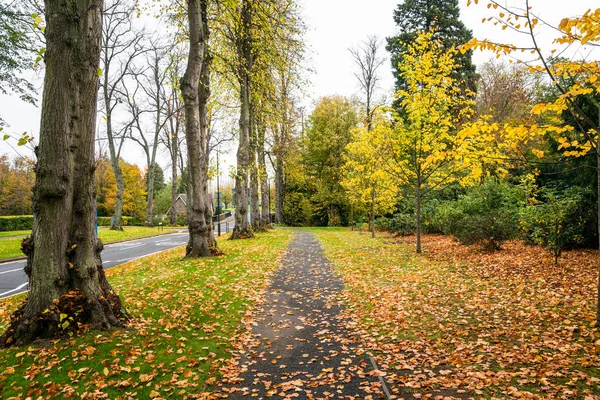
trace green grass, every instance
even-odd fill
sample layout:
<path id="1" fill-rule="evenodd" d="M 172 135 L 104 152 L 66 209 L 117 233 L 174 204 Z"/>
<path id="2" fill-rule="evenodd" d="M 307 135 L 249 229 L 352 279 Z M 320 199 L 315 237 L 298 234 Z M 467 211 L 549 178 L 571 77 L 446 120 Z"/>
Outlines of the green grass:
<path id="1" fill-rule="evenodd" d="M 174 233 L 174 230 L 168 228 L 160 231 L 156 228 L 142 227 L 132 227 L 126 226 L 123 231 L 112 231 L 108 229 L 100 229 L 98 234 L 102 241 L 106 244 L 112 243 L 124 240 L 132 240 L 162 234 Z M 30 231 L 12 231 L 10 232 L 0 232 L 0 260 L 14 258 L 23 256 L 20 247 L 23 237 L 29 236 Z M 10 236 L 21 236 L 16 238 L 10 238 Z"/>
<path id="2" fill-rule="evenodd" d="M 24 237 L 30 234 L 32 232 L 29 230 L 21 230 L 19 231 L 14 231 L 0 232 L 0 239 L 9 237 L 13 237 L 20 236 Z"/>
<path id="3" fill-rule="evenodd" d="M 181 261 L 183 247 L 107 270 L 108 279 L 121 297 L 133 320 L 128 328 L 111 332 L 89 332 L 79 337 L 47 346 L 0 350 L 0 391 L 3 397 L 19 396 L 24 398 L 26 393 L 34 398 L 63 398 L 69 396 L 80 398 L 86 393 L 96 392 L 94 399 L 102 395 L 108 398 L 180 398 L 209 391 L 226 360 L 230 358 L 232 349 L 244 329 L 241 322 L 248 309 L 258 298 L 270 272 L 276 269 L 279 257 L 291 238 L 290 231 L 278 230 L 259 235 L 256 239 L 237 241 L 219 240 L 219 246 L 226 253 L 223 257 Z M 25 296 L 0 301 L 0 332 L 6 327 L 9 315 Z"/>

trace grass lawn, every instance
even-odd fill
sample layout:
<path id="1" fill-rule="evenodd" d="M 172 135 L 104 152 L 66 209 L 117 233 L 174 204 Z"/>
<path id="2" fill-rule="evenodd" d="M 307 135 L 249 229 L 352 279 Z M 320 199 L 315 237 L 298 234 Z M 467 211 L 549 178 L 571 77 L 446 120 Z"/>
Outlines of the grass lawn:
<path id="1" fill-rule="evenodd" d="M 318 229 L 311 229 L 323 244 L 326 253 L 345 282 L 344 298 L 348 305 L 348 312 L 360 327 L 365 347 L 373 351 L 388 381 L 401 397 L 426 398 L 430 395 L 454 398 L 600 398 L 600 330 L 594 328 L 597 274 L 597 252 L 587 251 L 567 252 L 558 268 L 541 248 L 509 243 L 501 252 L 485 253 L 460 245 L 445 237 L 425 239 L 424 248 L 426 255 L 417 256 L 414 252 L 414 238 L 399 240 L 388 236 L 371 239 L 369 235 L 342 229 Z M 435 254 L 431 254 L 436 241 L 440 241 Z"/>
<path id="2" fill-rule="evenodd" d="M 146 227 L 124 227 L 124 231 L 112 231 L 108 229 L 100 229 L 98 233 L 99 236 L 105 244 L 131 239 L 136 239 L 161 234 L 167 234 L 175 231 L 169 228 L 159 231 L 156 227 L 152 228 Z M 24 256 L 20 249 L 22 238 L 30 234 L 30 231 L 12 231 L 10 232 L 0 232 L 0 245 L 0 260 Z M 11 238 L 1 239 L 3 237 L 7 237 L 8 236 L 22 236 L 17 238 Z"/>
<path id="3" fill-rule="evenodd" d="M 181 261 L 182 248 L 106 270 L 108 279 L 120 295 L 133 319 L 128 329 L 105 332 L 89 332 L 81 336 L 47 346 L 0 350 L 0 391 L 2 397 L 61 398 L 107 398 L 116 399 L 181 398 L 194 395 L 199 399 L 215 383 L 220 369 L 229 357 L 236 338 L 244 330 L 241 322 L 249 307 L 255 302 L 291 237 L 291 231 L 277 230 L 258 235 L 255 240 L 231 241 L 220 239 L 219 246 L 227 255 L 216 258 Z M 20 296 L 0 302 L 0 332 L 5 329 L 10 314 L 25 296 Z"/>

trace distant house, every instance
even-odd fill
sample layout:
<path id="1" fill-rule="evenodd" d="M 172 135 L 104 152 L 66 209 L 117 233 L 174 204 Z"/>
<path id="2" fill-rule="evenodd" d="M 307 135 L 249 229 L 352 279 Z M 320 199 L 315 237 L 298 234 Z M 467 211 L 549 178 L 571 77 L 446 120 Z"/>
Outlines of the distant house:
<path id="1" fill-rule="evenodd" d="M 176 199 L 174 204 L 176 217 L 187 216 L 187 194 L 179 194 Z M 213 196 L 209 192 L 209 199 L 212 206 L 213 200 Z M 170 207 L 166 213 L 166 215 L 170 215 L 171 209 L 174 207 Z"/>
<path id="2" fill-rule="evenodd" d="M 174 204 L 175 205 L 168 209 L 169 210 L 165 213 L 170 216 L 171 210 L 174 206 L 175 210 L 176 217 L 185 216 L 187 215 L 187 195 L 185 194 L 179 194 L 176 199 Z"/>

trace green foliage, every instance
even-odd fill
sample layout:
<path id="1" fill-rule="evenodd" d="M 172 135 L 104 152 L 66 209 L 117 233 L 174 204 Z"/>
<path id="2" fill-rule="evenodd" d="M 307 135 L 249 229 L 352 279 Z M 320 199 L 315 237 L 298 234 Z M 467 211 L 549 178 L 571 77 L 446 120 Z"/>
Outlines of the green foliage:
<path id="1" fill-rule="evenodd" d="M 405 236 L 410 235 L 415 233 L 416 229 L 416 222 L 414 214 L 403 213 L 399 213 L 390 218 L 385 218 L 387 217 L 380 218 L 375 221 L 375 225 L 377 228 L 385 230 L 392 234 L 399 236 Z"/>
<path id="2" fill-rule="evenodd" d="M 478 244 L 488 250 L 500 250 L 503 242 L 517 236 L 519 219 L 518 214 L 519 206 L 524 203 L 524 192 L 520 187 L 516 187 L 504 182 L 497 182 L 489 178 L 483 185 L 471 188 L 468 193 L 456 201 L 443 202 L 432 216 L 431 226 L 433 230 L 438 230 L 446 234 L 454 234 L 462 244 Z"/>
<path id="3" fill-rule="evenodd" d="M 154 202 L 154 214 L 161 215 L 166 214 L 169 209 L 170 209 L 171 205 L 172 186 L 170 182 L 159 191 L 155 191 Z"/>
<path id="4" fill-rule="evenodd" d="M 33 216 L 29 215 L 25 215 L 23 216 L 0 216 L 0 231 L 11 231 L 28 230 L 32 229 L 33 223 Z"/>
<path id="5" fill-rule="evenodd" d="M 352 141 L 352 130 L 357 126 L 358 120 L 354 105 L 347 99 L 339 96 L 321 98 L 309 119 L 309 125 L 304 142 L 301 163 L 305 169 L 305 174 L 301 177 L 307 181 L 297 185 L 308 187 L 312 194 L 310 201 L 318 212 L 314 215 L 318 225 L 340 225 L 348 220 L 347 213 L 349 201 L 345 191 L 341 184 L 343 177 L 344 156 L 346 152 L 346 146 Z"/>
<path id="6" fill-rule="evenodd" d="M 584 242 L 588 229 L 587 222 L 590 212 L 594 205 L 589 202 L 592 193 L 587 189 L 576 187 L 571 187 L 562 192 L 546 188 L 541 190 L 541 203 L 525 207 L 521 212 L 521 229 L 524 233 L 526 238 L 537 244 L 546 248 L 554 257 L 557 264 L 563 249 L 580 245 Z"/>
<path id="7" fill-rule="evenodd" d="M 311 224 L 313 214 L 313 210 L 310 202 L 304 194 L 300 193 L 290 193 L 286 195 L 284 203 L 283 215 L 284 223 L 290 226 L 307 226 Z"/>
<path id="8" fill-rule="evenodd" d="M 38 52 L 40 60 L 44 51 L 36 51 L 37 42 L 32 30 L 34 22 L 39 25 L 37 16 L 33 17 L 23 6 L 21 2 L 0 2 L 0 93 L 7 94 L 11 92 L 19 95 L 22 100 L 35 105 L 35 87 L 26 79 L 22 78 L 19 74 L 34 67 L 34 57 Z M 0 126 L 2 122 L 0 117 Z"/>
<path id="9" fill-rule="evenodd" d="M 406 0 L 399 4 L 394 13 L 394 20 L 398 28 L 399 35 L 388 38 L 387 49 L 391 54 L 391 61 L 396 83 L 396 90 L 405 89 L 405 78 L 399 73 L 398 66 L 402 62 L 403 57 L 407 50 L 408 45 L 416 39 L 419 31 L 427 31 L 435 27 L 436 36 L 443 44 L 445 51 L 467 42 L 472 38 L 472 33 L 460 20 L 460 12 L 458 0 Z M 462 54 L 457 54 L 456 58 L 457 64 L 453 76 L 458 82 L 465 82 L 470 89 L 475 90 L 476 71 L 472 61 L 472 50 Z"/>
<path id="10" fill-rule="evenodd" d="M 158 163 L 154 163 L 154 184 L 153 189 L 154 197 L 152 198 L 156 199 L 158 193 L 162 191 L 167 185 L 164 178 L 164 172 Z M 148 171 L 146 171 L 145 176 L 146 183 L 148 179 Z"/>

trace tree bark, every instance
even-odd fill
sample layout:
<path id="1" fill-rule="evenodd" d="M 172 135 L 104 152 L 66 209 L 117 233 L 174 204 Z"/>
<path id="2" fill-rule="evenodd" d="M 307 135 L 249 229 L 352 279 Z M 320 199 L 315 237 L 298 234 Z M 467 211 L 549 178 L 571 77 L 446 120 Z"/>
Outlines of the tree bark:
<path id="1" fill-rule="evenodd" d="M 283 224 L 283 217 L 284 195 L 285 191 L 284 184 L 284 164 L 282 150 L 278 150 L 276 155 L 275 180 L 276 191 L 275 208 L 275 222 L 279 224 Z"/>
<path id="2" fill-rule="evenodd" d="M 416 196 L 416 251 L 418 254 L 422 253 L 421 242 L 421 202 L 422 198 L 420 177 L 417 175 Z"/>
<path id="3" fill-rule="evenodd" d="M 240 94 L 240 102 L 241 108 L 239 125 L 240 125 L 239 145 L 237 153 L 237 171 L 235 179 L 236 194 L 235 195 L 236 201 L 235 226 L 230 239 L 234 240 L 236 239 L 249 238 L 254 236 L 248 220 L 248 170 L 249 164 L 250 116 L 250 103 L 251 99 L 250 94 L 252 62 L 252 37 L 251 33 L 252 19 L 252 6 L 250 0 L 243 0 L 242 9 L 241 8 L 242 32 L 238 47 L 238 54 L 240 62 L 239 74 Z"/>
<path id="4" fill-rule="evenodd" d="M 174 128 L 171 132 L 171 164 L 172 168 L 171 170 L 172 176 L 171 180 L 172 184 L 171 193 L 171 200 L 170 221 L 170 225 L 176 225 L 176 212 L 175 205 L 177 197 L 177 179 L 178 175 L 177 170 L 177 157 L 179 149 L 178 148 L 178 135 Z"/>
<path id="5" fill-rule="evenodd" d="M 263 230 L 271 229 L 270 210 L 270 197 L 266 164 L 265 137 L 265 130 L 264 125 L 260 124 L 258 132 L 258 145 L 259 149 L 258 151 L 259 173 L 261 192 L 261 226 Z"/>
<path id="6" fill-rule="evenodd" d="M 185 119 L 185 129 L 188 152 L 189 179 L 188 196 L 188 218 L 189 240 L 186 251 L 186 258 L 206 257 L 212 255 L 209 242 L 210 234 L 210 228 L 206 216 L 206 202 L 202 195 L 207 187 L 204 155 L 201 135 L 199 87 L 206 42 L 204 22 L 206 13 L 206 0 L 188 0 L 188 11 L 190 44 L 187 68 L 185 73 L 181 80 L 181 90 L 184 103 Z"/>
<path id="7" fill-rule="evenodd" d="M 154 178 L 155 164 L 153 163 L 148 164 L 147 179 L 147 201 L 146 210 L 145 227 L 153 227 L 153 207 L 154 185 Z"/>
<path id="8" fill-rule="evenodd" d="M 255 113 L 251 111 L 250 124 L 250 171 L 251 215 L 251 224 L 254 231 L 262 231 L 261 214 L 259 203 L 259 174 L 257 162 L 258 144 L 258 134 L 257 130 L 258 126 Z"/>
<path id="9" fill-rule="evenodd" d="M 597 212 L 598 232 L 599 248 L 598 271 L 597 297 L 597 306 L 596 323 L 596 327 L 600 327 L 600 135 L 599 133 L 596 144 L 597 170 Z M 599 119 L 598 128 L 600 128 L 600 107 L 599 110 Z"/>
<path id="10" fill-rule="evenodd" d="M 99 66 L 103 0 L 45 1 L 46 23 L 46 63 L 39 145 L 36 150 L 38 158 L 33 210 L 34 224 L 31 237 L 23 241 L 23 249 L 28 258 L 25 270 L 30 280 L 30 291 L 27 300 L 11 317 L 11 324 L 0 340 L 0 346 L 21 345 L 40 337 L 49 338 L 64 335 L 66 329 L 76 330 L 78 323 L 88 323 L 97 328 L 107 329 L 121 326 L 121 318 L 125 317 L 120 300 L 107 282 L 103 272 L 100 256 L 102 244 L 95 234 L 94 209 L 95 130 L 98 84 L 97 70 Z M 76 317 L 66 328 L 59 317 L 61 313 Z M 72 303 L 84 312 L 73 312 Z"/>
<path id="11" fill-rule="evenodd" d="M 214 254 L 218 254 L 216 240 L 214 234 L 213 213 L 213 203 L 210 197 L 208 187 L 208 173 L 210 166 L 209 132 L 208 111 L 208 102 L 211 94 L 210 85 L 210 68 L 212 64 L 212 57 L 208 50 L 208 46 L 204 46 L 203 63 L 200 77 L 199 90 L 199 97 L 200 135 L 203 154 L 202 159 L 204 160 L 202 172 L 202 190 L 201 194 L 202 200 L 205 204 L 204 211 L 209 230 L 208 237 L 209 246 Z M 205 31 L 205 40 L 208 40 L 208 25 L 206 11 L 203 15 L 204 20 L 203 24 Z"/>

